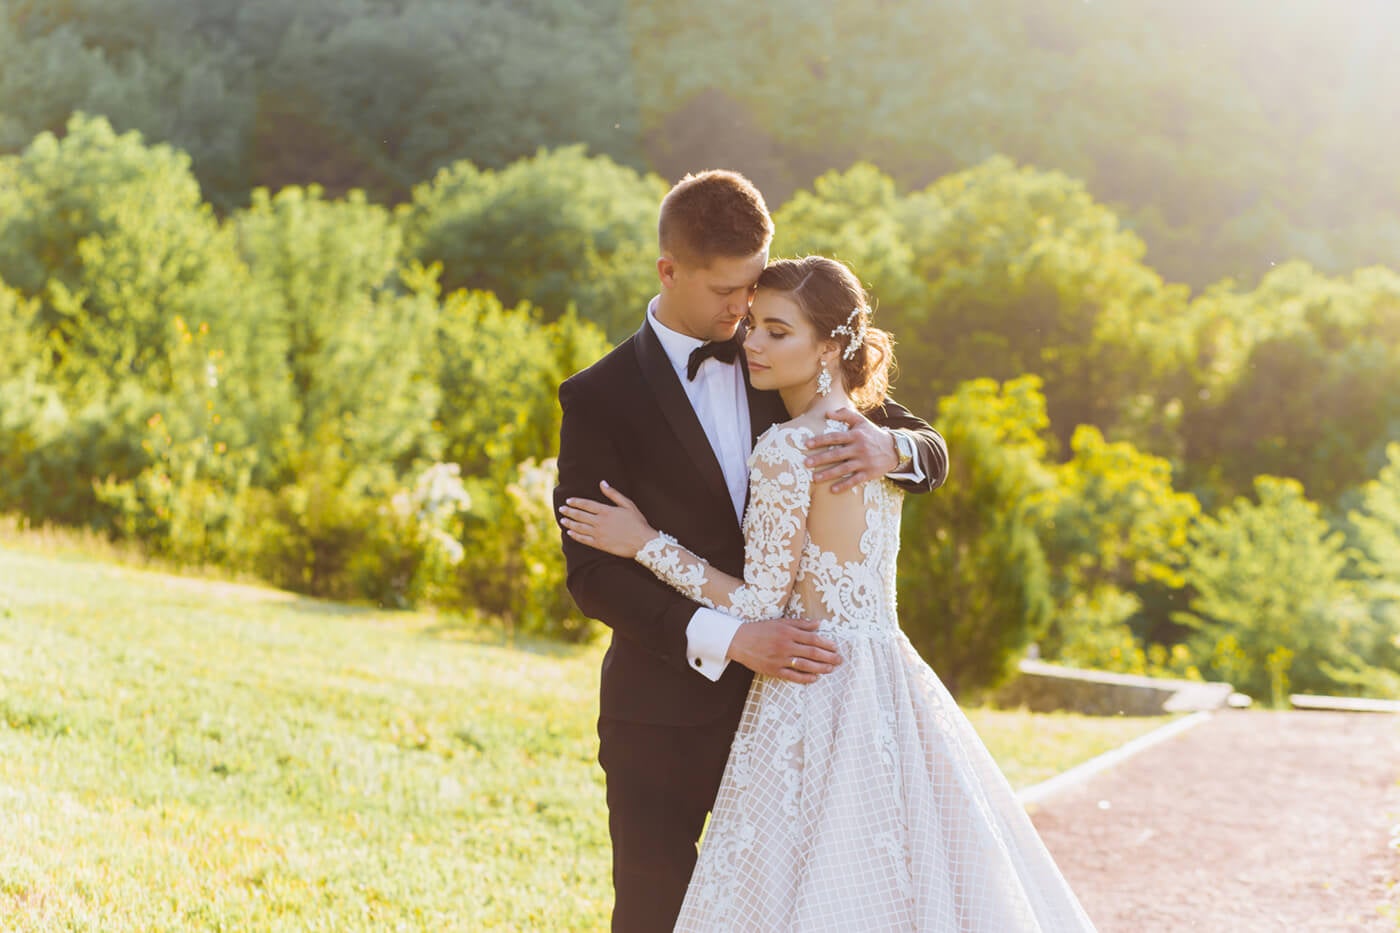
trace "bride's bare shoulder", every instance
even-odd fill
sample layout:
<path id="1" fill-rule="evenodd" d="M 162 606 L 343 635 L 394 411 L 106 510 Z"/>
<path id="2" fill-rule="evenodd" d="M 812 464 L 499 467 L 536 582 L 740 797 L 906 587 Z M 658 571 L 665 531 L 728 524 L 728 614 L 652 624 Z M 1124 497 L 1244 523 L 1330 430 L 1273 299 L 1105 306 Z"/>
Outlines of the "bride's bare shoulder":
<path id="1" fill-rule="evenodd" d="M 825 433 L 828 429 L 828 421 L 824 413 L 809 411 L 790 420 L 775 426 L 775 430 L 781 430 L 791 435 L 802 436 L 813 436 Z"/>

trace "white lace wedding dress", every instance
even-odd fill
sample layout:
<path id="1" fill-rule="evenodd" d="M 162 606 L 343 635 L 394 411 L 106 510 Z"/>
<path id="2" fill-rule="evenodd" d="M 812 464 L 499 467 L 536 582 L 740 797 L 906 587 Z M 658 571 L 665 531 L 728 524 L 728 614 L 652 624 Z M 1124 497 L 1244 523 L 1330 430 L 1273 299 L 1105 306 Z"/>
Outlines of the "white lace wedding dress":
<path id="1" fill-rule="evenodd" d="M 888 481 L 866 483 L 861 494 L 834 495 L 824 486 L 813 487 L 802 444 L 814 429 L 793 423 L 773 427 L 758 440 L 750 460 L 750 503 L 744 521 L 747 550 L 744 582 L 720 573 L 664 534 L 649 543 L 636 559 L 685 595 L 753 622 L 787 616 L 823 619 L 822 632 L 837 642 L 844 664 L 808 686 L 757 676 L 751 688 L 676 931 L 987 931 L 1074 931 L 1094 929 L 1010 788 L 962 712 L 898 627 L 895 596 L 901 492 Z"/>

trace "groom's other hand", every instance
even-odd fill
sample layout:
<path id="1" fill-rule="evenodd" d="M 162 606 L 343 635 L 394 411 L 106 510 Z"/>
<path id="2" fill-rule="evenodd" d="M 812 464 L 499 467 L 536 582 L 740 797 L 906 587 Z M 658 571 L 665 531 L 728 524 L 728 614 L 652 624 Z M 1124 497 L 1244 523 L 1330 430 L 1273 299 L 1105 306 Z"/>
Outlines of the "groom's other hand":
<path id="1" fill-rule="evenodd" d="M 806 685 L 835 669 L 842 661 L 832 640 L 817 633 L 819 622 L 802 619 L 779 619 L 740 625 L 731 642 L 728 657 L 756 673 Z"/>
<path id="2" fill-rule="evenodd" d="M 853 488 L 869 480 L 881 477 L 895 470 L 900 463 L 889 432 L 876 425 L 859 412 L 849 408 L 841 408 L 829 417 L 849 425 L 849 431 L 830 431 L 809 440 L 806 445 L 813 453 L 806 458 L 806 464 L 814 469 L 812 480 L 817 483 L 835 480 L 830 492 L 840 493 Z"/>

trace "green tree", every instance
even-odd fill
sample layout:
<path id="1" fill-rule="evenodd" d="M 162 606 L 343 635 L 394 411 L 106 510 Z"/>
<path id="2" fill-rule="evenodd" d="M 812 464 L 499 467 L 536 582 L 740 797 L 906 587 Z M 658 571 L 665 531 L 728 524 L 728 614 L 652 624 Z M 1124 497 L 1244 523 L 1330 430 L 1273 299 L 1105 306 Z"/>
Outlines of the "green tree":
<path id="1" fill-rule="evenodd" d="M 1345 678 L 1363 675 L 1368 665 L 1354 650 L 1352 631 L 1369 622 L 1344 572 L 1348 559 L 1342 533 L 1331 528 L 1295 480 L 1261 476 L 1255 482 L 1257 502 L 1240 497 L 1219 511 L 1218 517 L 1204 516 L 1192 531 L 1185 579 L 1194 592 L 1189 611 L 1178 614 L 1178 621 L 1196 630 L 1191 653 L 1210 674 L 1233 683 L 1236 688 L 1281 707 L 1290 691 L 1323 692 L 1335 691 Z"/>
<path id="2" fill-rule="evenodd" d="M 13 66 L 0 71 L 0 99 L 7 101 L 6 119 L 0 121 L 0 145 L 18 148 L 39 131 L 58 128 L 74 109 L 103 114 L 115 124 L 189 151 L 211 200 L 225 210 L 244 202 L 252 186 L 322 183 L 339 193 L 360 187 L 394 199 L 444 165 L 466 157 L 498 167 L 544 146 L 579 142 L 639 165 L 637 122 L 623 3 L 571 4 L 554 0 L 463 5 L 452 0 L 427 0 L 406 4 L 359 0 L 235 0 L 214 5 L 167 0 L 13 0 L 0 10 L 0 59 Z"/>
<path id="3" fill-rule="evenodd" d="M 1375 37 L 1400 24 L 1400 13 L 1372 11 L 1361 37 L 1356 18 L 1328 17 L 1318 0 L 1245 0 L 1225 10 L 1204 0 L 1187 0 L 1144 17 L 1140 6 L 1085 5 L 1052 11 L 1029 0 L 993 0 L 975 5 L 940 3 L 881 8 L 879 16 L 844 0 L 783 0 L 761 5 L 721 0 L 681 10 L 661 3 L 632 3 L 633 50 L 640 107 L 648 154 L 663 172 L 695 160 L 749 171 L 776 202 L 828 168 L 863 160 L 876 161 L 905 186 L 919 186 L 999 153 L 1083 179 L 1096 196 L 1113 205 L 1152 246 L 1154 263 L 1172 278 L 1199 286 L 1228 274 L 1252 281 L 1280 257 L 1299 256 L 1333 271 L 1386 260 L 1400 251 L 1400 180 L 1381 171 L 1400 141 L 1386 109 L 1400 83 L 1400 64 Z M 764 61 L 765 79 L 710 67 L 717 48 L 740 61 Z"/>
<path id="4" fill-rule="evenodd" d="M 1323 502 L 1335 503 L 1342 492 L 1373 476 L 1384 458 L 1385 444 L 1400 437 L 1400 275 L 1378 268 L 1361 270 L 1346 278 L 1327 278 L 1301 262 L 1275 268 L 1253 291 L 1240 292 L 1224 284 L 1200 297 L 1189 310 L 1198 350 L 1191 373 L 1199 390 L 1187 393 L 1181 428 L 1190 482 L 1223 497 L 1246 490 L 1257 472 L 1297 478 Z"/>
<path id="5" fill-rule="evenodd" d="M 499 476 L 529 458 L 540 462 L 556 454 L 561 413 L 556 397 L 557 387 L 564 379 L 600 358 L 609 346 L 600 330 L 570 314 L 546 324 L 536 309 L 524 304 L 508 310 L 490 293 L 458 291 L 447 297 L 434 325 L 427 365 L 440 394 L 434 424 L 442 442 L 441 459 L 460 465 L 465 476 Z"/>
<path id="6" fill-rule="evenodd" d="M 1361 487 L 1361 506 L 1348 514 L 1367 575 L 1377 580 L 1400 583 L 1400 443 L 1392 443 L 1387 448 L 1387 463 L 1378 476 Z"/>
<path id="7" fill-rule="evenodd" d="M 582 4 L 543 0 L 463 5 L 453 0 L 421 0 L 412 4 L 325 0 L 288 5 L 277 0 L 251 0 L 240 10 L 235 35 L 266 62 L 265 81 L 276 98 L 294 97 L 314 124 L 345 129 L 365 166 L 382 169 L 400 196 L 414 183 L 461 159 L 500 168 L 543 147 L 580 143 L 633 164 L 641 164 L 624 3 L 616 2 Z M 296 145 L 294 121 L 286 123 L 280 145 Z"/>
<path id="8" fill-rule="evenodd" d="M 6 340 L 0 348 L 0 383 L 4 383 L 34 369 L 42 360 L 42 346 L 39 329 L 36 325 L 38 303 L 11 289 L 0 279 L 0 333 L 6 334 Z"/>
<path id="9" fill-rule="evenodd" d="M 251 207 L 235 215 L 226 227 L 250 270 L 239 292 L 248 313 L 231 324 L 234 352 L 212 351 L 197 371 L 200 377 L 148 421 L 139 437 L 150 464 L 135 478 L 117 477 L 103 481 L 98 495 L 120 515 L 119 530 L 178 560 L 222 562 L 248 567 L 285 586 L 320 595 L 365 596 L 396 605 L 411 600 L 414 572 L 430 544 L 384 504 L 401 490 L 401 477 L 432 445 L 430 420 L 437 393 L 424 371 L 423 346 L 437 309 L 435 283 L 423 270 L 398 268 L 400 237 L 388 211 L 355 194 L 335 203 L 324 200 L 319 191 L 290 188 L 274 196 L 258 190 Z M 205 336 L 178 321 L 172 360 L 197 349 Z"/>
<path id="10" fill-rule="evenodd" d="M 1387 447 L 1387 462 L 1376 477 L 1360 487 L 1360 505 L 1349 513 L 1349 529 L 1356 548 L 1354 574 L 1358 579 L 1358 587 L 1368 606 L 1371 625 L 1356 633 L 1353 647 L 1372 667 L 1357 686 L 1370 692 L 1400 696 L 1400 443 L 1393 443 Z"/>
<path id="11" fill-rule="evenodd" d="M 8 510 L 23 507 L 27 496 L 45 488 L 42 472 L 35 469 L 42 459 L 35 455 L 56 442 L 68 423 L 68 412 L 53 384 L 43 349 L 42 334 L 37 325 L 38 301 L 28 299 L 0 282 L 0 332 L 7 336 L 0 348 L 0 509 Z"/>
<path id="12" fill-rule="evenodd" d="M 202 199 L 187 156 L 163 145 L 148 147 L 136 133 L 117 135 L 104 119 L 73 118 L 63 139 L 44 133 L 9 167 L 10 182 L 0 192 L 0 276 L 40 303 L 37 325 L 53 357 L 57 377 L 71 386 L 90 384 L 95 388 L 130 379 L 157 392 L 169 391 L 176 381 L 170 366 L 177 317 L 192 324 L 216 325 L 238 314 L 237 293 L 243 284 L 232 244 Z"/>
<path id="13" fill-rule="evenodd" d="M 488 612 L 503 620 L 511 637 L 518 633 L 550 636 L 573 642 L 585 641 L 597 634 L 599 626 L 580 615 L 565 585 L 566 569 L 558 541 L 558 528 L 552 500 L 553 487 L 557 484 L 557 464 L 553 457 L 538 462 L 530 457 L 505 471 L 490 487 L 477 486 L 460 532 L 465 545 L 465 557 L 457 567 L 456 600 L 461 605 Z"/>
<path id="14" fill-rule="evenodd" d="M 136 133 L 117 135 L 105 120 L 74 117 L 63 139 L 43 133 L 23 154 L 0 161 L 0 274 L 32 302 L 28 341 L 39 353 L 46 387 L 42 395 L 26 394 L 35 422 L 23 429 L 10 414 L 12 429 L 25 437 L 25 465 L 10 493 L 33 518 L 107 524 L 92 487 L 95 479 L 131 480 L 151 463 L 151 450 L 143 444 L 151 419 L 159 414 L 180 442 L 205 432 L 218 412 L 210 390 L 217 385 L 221 360 L 241 357 L 246 346 L 237 341 L 254 309 L 248 302 L 248 271 L 239 259 L 232 238 L 203 203 L 187 157 L 164 146 L 147 147 Z"/>
<path id="15" fill-rule="evenodd" d="M 580 145 L 525 158 L 500 171 L 481 170 L 470 163 L 459 163 L 414 190 L 413 204 L 401 213 L 410 255 L 424 263 L 442 263 L 445 289 L 467 287 L 492 292 L 508 305 L 528 300 L 554 319 L 574 305 L 582 318 L 600 327 L 616 340 L 638 327 L 647 301 L 658 289 L 655 270 L 657 210 L 668 187 L 657 176 L 644 176 L 603 156 L 588 156 Z"/>
<path id="16" fill-rule="evenodd" d="M 215 203 L 227 207 L 247 193 L 246 143 L 254 111 L 254 76 L 241 56 L 216 33 L 206 31 L 199 5 L 172 0 L 13 0 L 0 14 L 0 90 L 6 113 L 0 121 L 0 150 L 22 148 L 38 132 L 60 129 L 75 111 L 101 115 L 120 130 L 131 130 L 191 154 L 193 170 Z"/>
<path id="17" fill-rule="evenodd" d="M 1037 378 L 1025 377 L 1000 385 L 990 379 L 968 382 L 940 403 L 937 425 L 948 441 L 950 456 L 949 484 L 932 494 L 906 501 L 900 567 L 901 622 L 916 647 L 954 693 L 966 699 L 995 686 L 1012 672 L 1015 661 L 1048 624 L 1052 603 L 1046 562 L 1027 504 L 1053 481 L 1042 461 L 1046 450 L 1042 434 L 1048 425 Z"/>
<path id="18" fill-rule="evenodd" d="M 811 190 L 798 191 L 774 213 L 775 234 L 772 255 L 790 257 L 814 254 L 840 259 L 850 264 L 878 300 L 879 322 L 890 328 L 910 319 L 917 309 L 926 308 L 931 300 L 929 283 L 919 275 L 912 233 L 920 222 L 911 200 L 898 193 L 894 180 L 869 163 L 859 163 L 844 172 L 828 172 L 814 180 Z M 935 385 L 950 388 L 955 382 L 947 381 Z M 919 373 L 925 379 L 932 374 Z"/>
<path id="19" fill-rule="evenodd" d="M 316 187 L 285 189 L 275 195 L 256 190 L 251 207 L 232 218 L 242 250 L 253 271 L 263 327 L 259 338 L 283 355 L 291 395 L 285 435 L 267 425 L 260 434 L 271 447 L 266 454 L 335 442 L 352 461 L 398 463 L 421 451 L 437 392 L 425 376 L 424 355 L 428 329 L 436 314 L 436 286 L 430 273 L 400 268 L 401 236 L 388 211 L 354 192 L 341 201 L 327 201 Z"/>
<path id="20" fill-rule="evenodd" d="M 1164 378 L 1181 365 L 1185 334 L 1174 319 L 1185 297 L 1184 289 L 1165 287 L 1157 274 L 1142 264 L 1143 245 L 1105 206 L 1095 203 L 1082 185 L 1059 173 L 1038 172 L 999 158 L 943 179 L 910 200 L 909 214 L 918 220 L 908 232 L 920 276 L 930 284 L 924 303 L 901 316 L 899 328 L 905 377 L 900 389 L 917 393 L 952 381 L 987 375 L 1002 380 L 1032 372 L 1044 380 L 1048 411 L 1063 444 L 1079 423 L 1114 429 L 1143 395 L 1156 398 L 1153 409 L 1166 409 L 1173 386 Z"/>
<path id="21" fill-rule="evenodd" d="M 461 3 L 456 0 L 224 0 L 10 0 L 0 10 L 1 147 L 13 151 L 81 109 L 190 152 L 208 199 L 225 211 L 243 203 L 251 187 L 318 183 L 338 194 L 358 187 L 389 200 L 456 160 L 500 168 L 539 149 L 581 143 L 626 164 L 673 176 L 711 164 L 739 168 L 757 180 L 775 206 L 831 168 L 874 161 L 907 189 L 977 165 L 996 153 L 1079 178 L 1150 244 L 1155 267 L 1198 288 L 1227 274 L 1250 284 L 1282 258 L 1299 257 L 1333 274 L 1400 255 L 1400 177 L 1386 169 L 1400 141 L 1389 107 L 1400 84 L 1400 60 L 1386 45 L 1400 14 L 1381 4 L 1362 17 L 1329 16 L 1322 0 L 1183 1 L 1145 15 L 1138 5 L 1089 4 L 1051 11 L 1030 0 L 886 5 L 877 16 L 850 0 L 776 0 L 760 5 L 724 0 L 684 7 L 641 0 L 578 3 L 567 0 Z M 749 67 L 717 63 L 763 63 L 760 81 Z"/>
<path id="22" fill-rule="evenodd" d="M 1050 417 L 1065 445 L 1074 426 L 1087 422 L 1171 454 L 1176 452 L 1175 431 L 1191 335 L 1179 318 L 1186 291 L 1166 285 L 1142 263 L 1143 244 L 1077 183 L 1060 174 L 1033 171 L 997 157 L 907 196 L 898 195 L 893 181 L 868 163 L 818 178 L 811 192 L 800 191 L 776 213 L 776 253 L 830 253 L 851 262 L 879 301 L 879 323 L 894 332 L 899 342 L 900 398 L 918 408 L 929 407 L 962 380 L 987 376 L 1004 380 L 1031 372 L 1043 378 Z"/>
<path id="23" fill-rule="evenodd" d="M 1056 482 L 1037 497 L 1031 512 L 1049 563 L 1056 606 L 1051 625 L 1040 642 L 1044 657 L 1077 666 L 1140 673 L 1148 673 L 1150 620 L 1143 619 L 1139 590 L 1148 586 L 1176 592 L 1185 585 L 1183 574 L 1188 531 L 1201 510 L 1193 495 L 1173 490 L 1170 462 L 1142 452 L 1125 442 L 1108 443 L 1097 429 L 1083 425 L 1073 433 L 1071 460 L 1054 468 Z M 1175 661 L 1182 674 L 1186 661 L 1178 650 Z M 1164 645 L 1155 654 L 1166 656 Z"/>
<path id="24" fill-rule="evenodd" d="M 434 329 L 428 367 L 442 393 L 435 420 L 443 459 L 460 467 L 472 503 L 452 529 L 466 549 L 441 597 L 447 603 L 487 611 L 505 620 L 511 631 L 553 635 L 572 640 L 584 639 L 594 630 L 574 609 L 564 584 L 564 570 L 551 499 L 561 417 L 556 388 L 563 379 L 599 359 L 610 346 L 600 330 L 571 313 L 548 323 L 527 303 L 508 310 L 489 293 L 458 291 L 447 297 Z"/>

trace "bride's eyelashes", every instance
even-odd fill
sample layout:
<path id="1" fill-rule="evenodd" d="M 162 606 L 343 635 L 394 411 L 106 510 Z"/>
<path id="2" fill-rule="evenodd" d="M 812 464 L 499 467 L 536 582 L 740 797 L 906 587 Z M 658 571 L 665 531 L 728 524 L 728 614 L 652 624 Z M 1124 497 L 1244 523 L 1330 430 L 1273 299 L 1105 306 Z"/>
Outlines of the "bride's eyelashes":
<path id="1" fill-rule="evenodd" d="M 765 337 L 776 340 L 782 339 L 790 334 L 785 329 L 778 329 L 768 328 L 761 330 Z M 745 320 L 745 326 L 751 332 L 759 330 L 759 326 L 750 315 Z"/>

